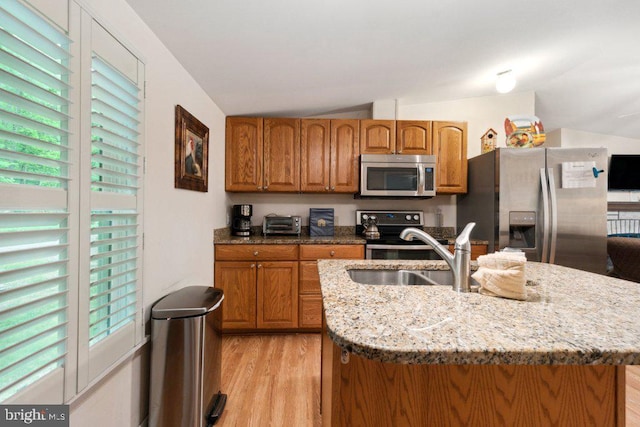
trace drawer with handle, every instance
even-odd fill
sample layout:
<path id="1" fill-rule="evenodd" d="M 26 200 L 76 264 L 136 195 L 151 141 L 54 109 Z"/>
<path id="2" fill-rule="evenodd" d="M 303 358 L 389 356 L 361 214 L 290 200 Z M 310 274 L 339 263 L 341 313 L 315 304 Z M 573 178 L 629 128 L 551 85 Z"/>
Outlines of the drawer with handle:
<path id="1" fill-rule="evenodd" d="M 336 259 L 360 259 L 364 258 L 364 245 L 300 245 L 300 260 Z"/>
<path id="2" fill-rule="evenodd" d="M 267 245 L 221 244 L 215 246 L 214 252 L 216 261 L 229 261 L 252 260 L 298 260 L 298 245 Z"/>

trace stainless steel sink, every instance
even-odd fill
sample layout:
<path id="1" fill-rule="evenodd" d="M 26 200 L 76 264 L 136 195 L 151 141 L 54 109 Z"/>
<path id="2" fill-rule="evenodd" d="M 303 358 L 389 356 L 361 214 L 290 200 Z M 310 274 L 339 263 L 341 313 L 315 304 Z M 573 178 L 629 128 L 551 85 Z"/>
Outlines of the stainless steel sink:
<path id="1" fill-rule="evenodd" d="M 447 285 L 451 286 L 453 282 L 453 276 L 451 272 L 447 270 L 407 270 L 363 269 L 352 269 L 347 270 L 350 277 L 354 282 L 373 285 Z"/>

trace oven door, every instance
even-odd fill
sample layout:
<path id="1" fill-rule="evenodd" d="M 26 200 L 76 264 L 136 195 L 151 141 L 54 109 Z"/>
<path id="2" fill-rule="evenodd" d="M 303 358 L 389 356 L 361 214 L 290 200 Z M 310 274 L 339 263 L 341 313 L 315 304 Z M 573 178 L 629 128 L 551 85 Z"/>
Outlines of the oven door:
<path id="1" fill-rule="evenodd" d="M 367 244 L 365 247 L 365 258 L 368 259 L 405 260 L 440 260 L 442 259 L 433 249 L 432 245 L 407 245 Z"/>

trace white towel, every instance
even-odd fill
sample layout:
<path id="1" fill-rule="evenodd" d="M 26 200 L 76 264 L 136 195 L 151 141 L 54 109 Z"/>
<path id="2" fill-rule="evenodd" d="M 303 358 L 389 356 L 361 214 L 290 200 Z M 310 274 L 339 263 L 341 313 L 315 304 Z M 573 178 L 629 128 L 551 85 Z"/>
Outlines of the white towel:
<path id="1" fill-rule="evenodd" d="M 479 293 L 491 296 L 498 296 L 506 298 L 521 300 L 526 300 L 527 297 L 525 273 L 526 258 L 523 253 L 498 252 L 486 255 L 479 256 L 477 261 L 479 268 L 472 276 L 480 285 Z"/>

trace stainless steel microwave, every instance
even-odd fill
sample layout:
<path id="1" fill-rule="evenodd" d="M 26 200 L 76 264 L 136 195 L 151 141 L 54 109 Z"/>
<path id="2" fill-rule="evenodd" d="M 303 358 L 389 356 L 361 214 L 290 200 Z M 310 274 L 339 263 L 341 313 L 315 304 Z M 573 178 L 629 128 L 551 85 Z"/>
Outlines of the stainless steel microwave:
<path id="1" fill-rule="evenodd" d="M 432 155 L 395 155 L 373 154 L 361 154 L 360 196 L 396 197 L 432 197 L 436 195 L 436 157 Z"/>

